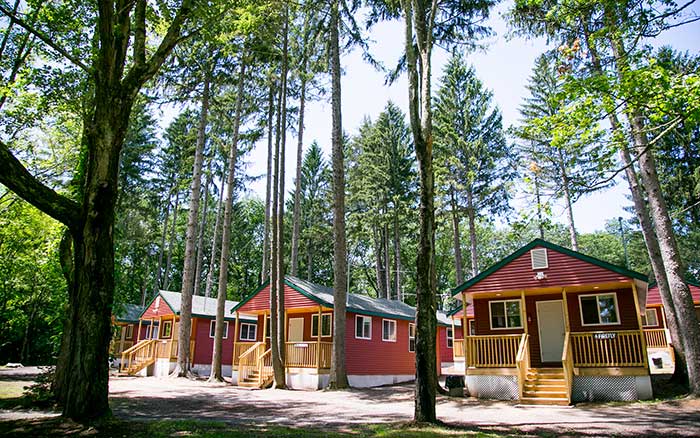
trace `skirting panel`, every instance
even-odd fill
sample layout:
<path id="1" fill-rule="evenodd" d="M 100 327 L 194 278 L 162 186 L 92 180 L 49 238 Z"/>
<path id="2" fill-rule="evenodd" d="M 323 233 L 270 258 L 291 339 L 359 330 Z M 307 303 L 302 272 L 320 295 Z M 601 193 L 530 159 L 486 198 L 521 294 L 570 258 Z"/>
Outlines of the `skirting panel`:
<path id="1" fill-rule="evenodd" d="M 572 392 L 572 401 L 576 402 L 589 401 L 630 401 L 650 399 L 652 396 L 651 381 L 649 376 L 574 376 Z"/>
<path id="2" fill-rule="evenodd" d="M 466 386 L 469 395 L 480 398 L 503 400 L 514 400 L 518 398 L 518 385 L 516 376 L 488 375 L 469 375 L 464 377 Z"/>

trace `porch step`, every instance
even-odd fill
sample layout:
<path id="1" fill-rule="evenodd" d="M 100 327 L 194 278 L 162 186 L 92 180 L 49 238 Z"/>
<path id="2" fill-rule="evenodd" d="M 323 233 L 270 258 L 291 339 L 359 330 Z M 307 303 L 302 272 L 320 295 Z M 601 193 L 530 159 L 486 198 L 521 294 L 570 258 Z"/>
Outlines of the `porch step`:
<path id="1" fill-rule="evenodd" d="M 520 403 L 524 404 L 553 405 L 568 405 L 567 394 L 567 387 L 563 369 L 551 368 L 533 368 L 528 370 L 525 382 L 523 382 L 523 396 Z"/>
<path id="2" fill-rule="evenodd" d="M 568 406 L 569 404 L 566 398 L 532 398 L 524 397 L 520 400 L 521 404 L 528 405 L 543 405 L 564 406 Z"/>

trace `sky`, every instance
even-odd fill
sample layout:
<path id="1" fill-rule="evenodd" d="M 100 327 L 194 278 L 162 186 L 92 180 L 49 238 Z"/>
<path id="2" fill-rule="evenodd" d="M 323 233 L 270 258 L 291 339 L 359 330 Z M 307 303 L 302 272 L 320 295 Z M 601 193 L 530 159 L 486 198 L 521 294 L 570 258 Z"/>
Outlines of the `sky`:
<path id="1" fill-rule="evenodd" d="M 468 56 L 467 61 L 474 65 L 477 75 L 494 94 L 494 102 L 502 111 L 504 128 L 518 123 L 518 108 L 523 98 L 527 96 L 526 85 L 536 57 L 549 48 L 543 39 L 528 40 L 521 38 L 507 38 L 507 26 L 501 15 L 513 3 L 507 0 L 491 12 L 489 22 L 496 35 L 486 41 L 486 49 Z M 342 122 L 344 131 L 351 135 L 355 135 L 363 119 L 368 116 L 374 121 L 390 99 L 408 114 L 407 100 L 408 94 L 405 74 L 391 86 L 385 86 L 384 74 L 363 61 L 359 49 L 342 55 L 341 63 L 344 74 L 342 78 Z M 631 217 L 623 208 L 632 204 L 625 198 L 629 188 L 621 176 L 614 187 L 584 197 L 574 204 L 574 215 L 578 231 L 588 233 L 602 229 L 609 219 Z M 371 54 L 390 69 L 402 53 L 403 35 L 402 24 L 397 21 L 378 24 L 369 33 Z M 329 161 L 331 148 L 331 108 L 329 100 L 311 102 L 307 107 L 304 140 L 305 148 L 316 139 Z M 650 43 L 656 46 L 667 44 L 678 50 L 686 50 L 697 53 L 700 48 L 700 21 L 668 31 Z M 259 143 L 246 159 L 250 164 L 248 171 L 251 175 L 264 175 L 266 168 L 266 140 Z M 292 191 L 296 160 L 296 135 L 288 135 L 285 168 L 286 174 L 285 187 Z M 433 91 L 437 88 L 439 78 L 449 55 L 439 49 L 434 52 L 432 60 L 433 78 Z M 262 178 L 249 187 L 257 196 L 264 199 L 266 179 Z M 554 221 L 564 223 L 565 211 L 561 205 L 555 205 L 552 210 Z M 696 3 L 693 7 L 695 13 L 700 15 L 700 6 Z M 523 200 L 514 201 L 516 210 Z"/>

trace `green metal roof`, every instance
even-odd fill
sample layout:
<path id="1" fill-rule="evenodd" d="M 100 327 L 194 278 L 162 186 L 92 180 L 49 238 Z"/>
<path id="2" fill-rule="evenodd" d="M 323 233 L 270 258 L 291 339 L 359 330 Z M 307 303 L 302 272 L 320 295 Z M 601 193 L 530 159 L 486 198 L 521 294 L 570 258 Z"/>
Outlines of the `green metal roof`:
<path id="1" fill-rule="evenodd" d="M 465 290 L 487 277 L 491 275 L 509 263 L 536 247 L 540 246 L 581 260 L 630 278 L 648 282 L 647 276 L 641 273 L 624 268 L 561 246 L 552 243 L 541 239 L 535 239 L 529 243 L 485 270 L 453 289 L 453 296 Z"/>
<path id="2" fill-rule="evenodd" d="M 115 320 L 119 322 L 130 323 L 137 323 L 141 315 L 145 309 L 145 307 L 137 304 L 125 303 L 119 303 L 114 306 L 116 311 L 115 314 Z"/>

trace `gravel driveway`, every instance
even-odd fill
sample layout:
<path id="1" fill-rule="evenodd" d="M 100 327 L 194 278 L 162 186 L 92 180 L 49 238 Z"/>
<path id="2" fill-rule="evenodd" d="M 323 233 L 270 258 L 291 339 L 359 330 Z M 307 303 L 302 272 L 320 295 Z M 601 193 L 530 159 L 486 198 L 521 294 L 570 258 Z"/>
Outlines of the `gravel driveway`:
<path id="1" fill-rule="evenodd" d="M 210 384 L 200 381 L 163 378 L 113 377 L 110 382 L 110 397 L 114 413 L 122 418 L 145 419 L 198 419 L 224 421 L 236 424 L 272 424 L 342 430 L 348 425 L 405 421 L 411 420 L 413 413 L 413 386 L 407 385 L 333 392 L 319 391 L 248 390 L 225 384 Z M 478 430 L 517 433 L 527 432 L 536 433 L 550 432 L 560 436 L 572 435 L 589 437 L 608 436 L 700 436 L 700 400 L 687 400 L 607 405 L 591 404 L 572 407 L 548 407 L 520 406 L 512 402 L 491 401 L 440 397 L 437 409 L 438 417 L 445 423 L 468 426 Z"/>

